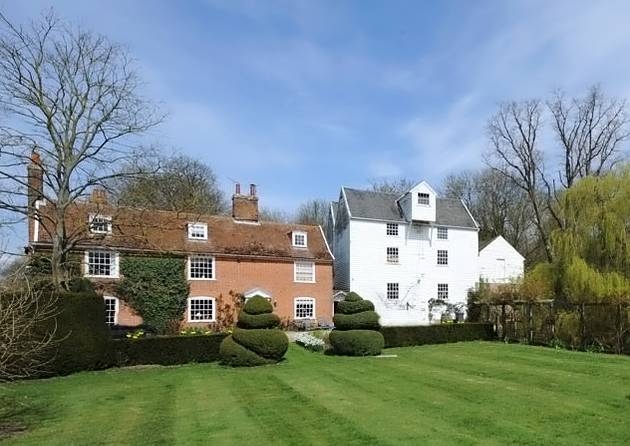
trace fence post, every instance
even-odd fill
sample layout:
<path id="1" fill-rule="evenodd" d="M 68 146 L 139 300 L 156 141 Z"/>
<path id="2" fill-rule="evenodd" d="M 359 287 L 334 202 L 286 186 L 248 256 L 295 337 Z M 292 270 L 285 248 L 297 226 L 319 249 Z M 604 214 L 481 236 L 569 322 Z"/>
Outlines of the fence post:
<path id="1" fill-rule="evenodd" d="M 622 315 L 622 307 L 620 302 L 617 305 L 617 332 L 617 347 L 616 345 L 617 354 L 621 354 L 623 350 L 623 338 Z"/>
<path id="2" fill-rule="evenodd" d="M 581 303 L 579 308 L 580 322 L 580 334 L 581 338 L 580 340 L 581 350 L 585 350 L 586 346 L 585 331 L 586 333 L 585 318 L 585 304 Z"/>
<path id="3" fill-rule="evenodd" d="M 529 344 L 533 344 L 534 337 L 533 318 L 532 304 L 531 302 L 527 304 L 528 318 L 528 340 Z"/>
<path id="4" fill-rule="evenodd" d="M 505 307 L 505 303 L 502 303 L 501 310 L 501 324 L 502 340 L 505 340 L 506 336 L 506 320 Z"/>
<path id="5" fill-rule="evenodd" d="M 551 323 L 551 328 L 552 340 L 556 338 L 556 318 L 554 301 L 552 300 L 550 303 L 550 314 L 552 325 Z"/>

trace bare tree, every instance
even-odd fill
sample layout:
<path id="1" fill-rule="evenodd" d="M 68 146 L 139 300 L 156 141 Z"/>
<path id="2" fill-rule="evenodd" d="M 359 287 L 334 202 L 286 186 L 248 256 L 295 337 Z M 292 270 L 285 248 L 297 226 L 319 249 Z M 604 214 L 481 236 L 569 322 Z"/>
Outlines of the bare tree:
<path id="1" fill-rule="evenodd" d="M 622 143 L 626 141 L 630 135 L 629 119 L 626 110 L 626 101 L 615 98 L 607 98 L 603 92 L 600 86 L 593 86 L 583 98 L 568 98 L 561 92 L 557 92 L 547 104 L 552 116 L 552 126 L 561 145 L 563 153 L 561 169 L 556 174 L 563 188 L 570 188 L 577 179 L 590 175 L 599 175 L 612 169 L 620 160 L 622 153 Z"/>
<path id="2" fill-rule="evenodd" d="M 488 125 L 489 136 L 492 148 L 487 161 L 492 168 L 507 178 L 524 191 L 531 206 L 535 224 L 548 260 L 552 260 L 552 252 L 550 244 L 547 220 L 547 214 L 549 210 L 549 200 L 544 198 L 543 189 L 548 183 L 545 178 L 544 158 L 540 148 L 539 135 L 542 125 L 542 108 L 540 100 L 530 100 L 521 102 L 510 102 L 501 105 L 496 115 L 491 118 Z M 548 193 L 554 192 L 548 189 Z"/>
<path id="3" fill-rule="evenodd" d="M 534 256 L 539 244 L 533 238 L 538 238 L 536 232 L 532 230 L 534 226 L 531 209 L 525 192 L 507 177 L 492 169 L 487 168 L 477 171 L 465 171 L 458 174 L 449 175 L 445 180 L 442 189 L 442 195 L 446 197 L 459 198 L 464 202 L 480 226 L 480 240 L 489 240 L 497 236 L 501 235 L 519 251 L 529 259 Z"/>
<path id="4" fill-rule="evenodd" d="M 266 207 L 262 207 L 259 212 L 259 217 L 261 221 L 266 221 L 282 223 L 288 223 L 292 221 L 292 218 L 290 214 L 280 209 Z"/>
<path id="5" fill-rule="evenodd" d="M 414 181 L 408 178 L 399 178 L 395 179 L 373 179 L 369 181 L 371 187 L 373 191 L 387 193 L 398 194 L 402 195 L 404 193 L 408 191 L 417 184 L 417 181 Z"/>
<path id="6" fill-rule="evenodd" d="M 295 222 L 300 224 L 325 226 L 328 215 L 328 208 L 329 204 L 326 200 L 318 199 L 311 199 L 299 206 L 295 219 Z"/>
<path id="7" fill-rule="evenodd" d="M 56 299 L 53 294 L 47 295 L 41 290 L 36 290 L 32 287 L 24 270 L 20 269 L 4 280 L 0 286 L 0 382 L 37 376 L 46 371 L 46 366 L 55 357 L 51 352 L 61 340 L 56 335 L 57 331 L 55 321 L 58 311 Z"/>
<path id="8" fill-rule="evenodd" d="M 76 243 L 66 230 L 68 212 L 72 205 L 96 186 L 104 186 L 114 178 L 143 173 L 118 170 L 121 164 L 127 164 L 135 154 L 129 147 L 138 143 L 137 137 L 161 122 L 163 117 L 150 102 L 139 95 L 140 79 L 126 50 L 99 35 L 68 26 L 51 13 L 25 27 L 12 24 L 6 16 L 0 14 L 0 106 L 8 117 L 0 127 L 0 209 L 40 219 L 41 227 L 52 238 L 52 280 L 57 287 L 62 287 L 69 277 L 66 262 L 69 253 Z M 26 167 L 32 161 L 41 172 L 43 185 L 30 183 Z M 43 199 L 54 207 L 54 212 L 44 216 L 35 213 L 35 202 Z"/>
<path id="9" fill-rule="evenodd" d="M 227 208 L 227 204 L 224 193 L 219 187 L 216 176 L 211 168 L 200 161 L 183 155 L 171 157 L 164 157 L 151 159 L 146 169 L 156 172 L 142 177 L 132 176 L 118 179 L 114 185 L 115 194 L 118 204 L 127 206 L 204 214 L 217 214 L 225 212 Z"/>

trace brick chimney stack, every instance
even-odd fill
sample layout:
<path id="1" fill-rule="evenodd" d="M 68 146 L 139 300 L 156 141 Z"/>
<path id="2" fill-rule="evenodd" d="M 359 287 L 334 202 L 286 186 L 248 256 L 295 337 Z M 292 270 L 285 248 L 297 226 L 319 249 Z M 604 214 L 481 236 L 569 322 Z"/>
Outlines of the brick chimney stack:
<path id="1" fill-rule="evenodd" d="M 27 193 L 28 199 L 28 207 L 34 209 L 36 201 L 43 199 L 43 169 L 41 163 L 41 158 L 38 152 L 34 150 L 31 155 L 30 162 L 27 168 L 28 182 L 28 189 Z"/>
<path id="2" fill-rule="evenodd" d="M 232 216 L 235 220 L 244 221 L 257 222 L 259 218 L 258 205 L 258 198 L 256 195 L 256 187 L 254 184 L 250 184 L 250 190 L 249 195 L 245 195 L 241 194 L 240 182 L 235 184 L 235 193 L 232 198 L 233 208 Z"/>
<path id="3" fill-rule="evenodd" d="M 104 205 L 107 204 L 107 194 L 106 190 L 102 187 L 96 186 L 98 187 L 94 187 L 91 193 L 90 199 L 89 201 L 94 204 L 100 205 Z"/>

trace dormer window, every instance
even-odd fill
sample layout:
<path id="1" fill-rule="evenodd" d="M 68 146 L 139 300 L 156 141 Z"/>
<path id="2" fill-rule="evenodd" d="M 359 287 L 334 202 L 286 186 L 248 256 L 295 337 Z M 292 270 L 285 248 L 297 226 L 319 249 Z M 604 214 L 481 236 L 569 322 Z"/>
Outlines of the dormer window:
<path id="1" fill-rule="evenodd" d="M 293 231 L 292 235 L 293 245 L 295 247 L 307 247 L 307 233 L 302 231 Z"/>
<path id="2" fill-rule="evenodd" d="M 112 234 L 112 217 L 98 214 L 91 214 L 89 217 L 89 224 L 90 232 L 96 234 Z"/>
<path id="3" fill-rule="evenodd" d="M 208 240 L 208 231 L 207 224 L 203 223 L 188 223 L 188 239 L 195 240 Z"/>
<path id="4" fill-rule="evenodd" d="M 428 206 L 430 205 L 430 195 L 427 193 L 418 193 L 418 203 L 419 205 Z"/>

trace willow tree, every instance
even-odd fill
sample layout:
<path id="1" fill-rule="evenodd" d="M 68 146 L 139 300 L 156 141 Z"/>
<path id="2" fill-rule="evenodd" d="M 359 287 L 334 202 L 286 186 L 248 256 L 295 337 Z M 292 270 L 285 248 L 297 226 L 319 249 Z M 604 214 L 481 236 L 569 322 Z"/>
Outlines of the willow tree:
<path id="1" fill-rule="evenodd" d="M 575 302 L 597 301 L 604 302 L 630 302 L 630 165 L 624 168 L 599 177 L 586 177 L 577 182 L 563 194 L 560 203 L 560 210 L 566 223 L 566 228 L 554 230 L 552 241 L 559 284 L 568 299 Z"/>

